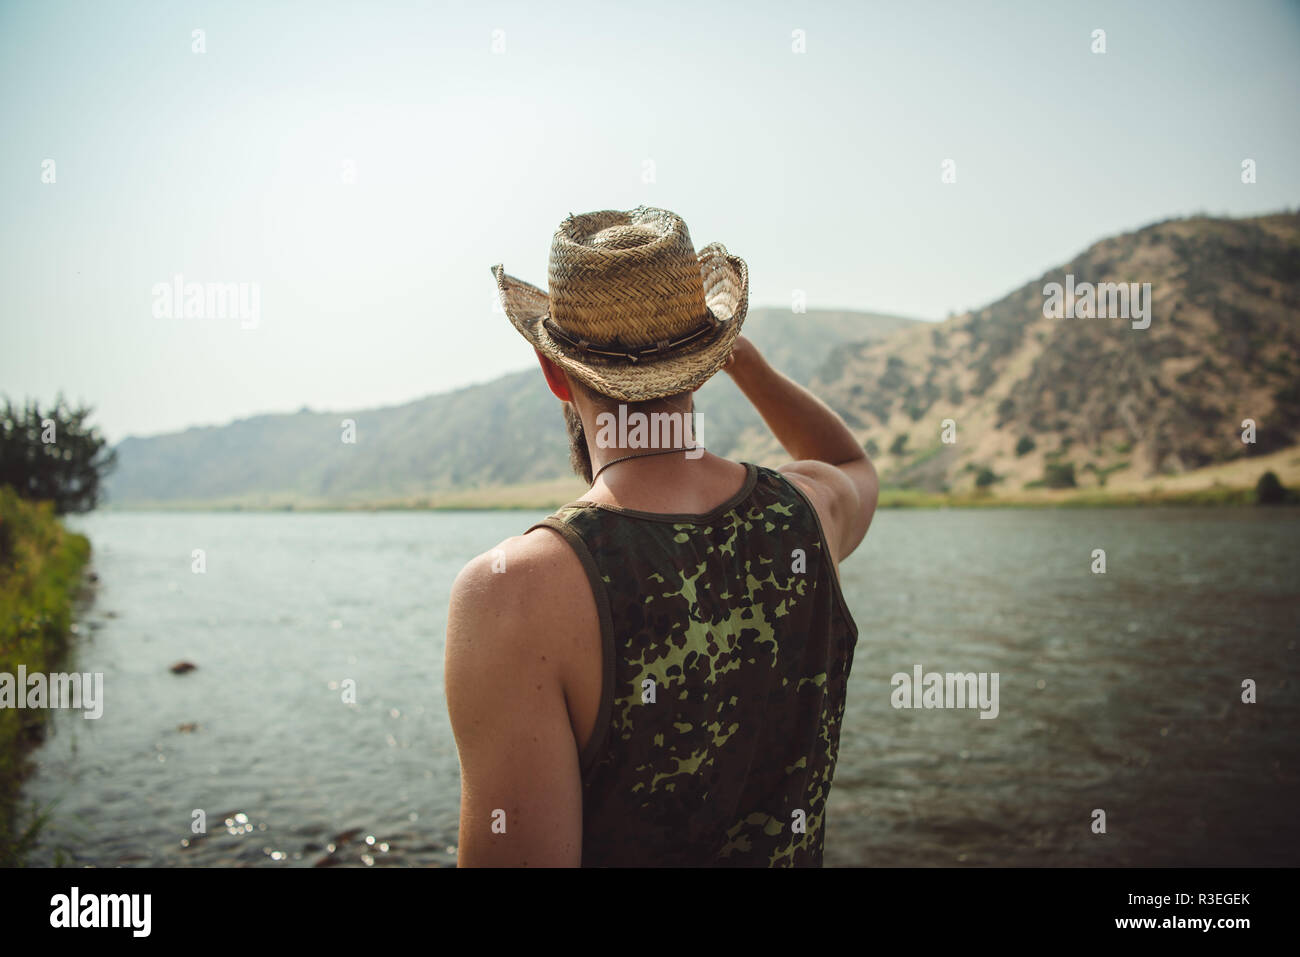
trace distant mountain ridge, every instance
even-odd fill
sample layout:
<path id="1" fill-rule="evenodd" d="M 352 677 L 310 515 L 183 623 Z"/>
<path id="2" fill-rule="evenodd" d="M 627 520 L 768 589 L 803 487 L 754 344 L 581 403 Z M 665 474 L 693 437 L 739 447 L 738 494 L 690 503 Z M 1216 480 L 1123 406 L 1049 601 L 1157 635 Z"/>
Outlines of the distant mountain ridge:
<path id="1" fill-rule="evenodd" d="M 776 367 L 808 385 L 842 415 L 874 458 L 886 486 L 961 494 L 979 487 L 996 496 L 1050 483 L 1114 489 L 1293 448 L 1300 437 L 1300 214 L 1285 213 L 1248 219 L 1178 218 L 1100 241 L 1062 265 L 985 307 L 935 323 L 867 313 L 751 308 L 744 330 Z M 549 483 L 570 476 L 562 417 L 538 370 L 534 369 L 390 408 L 256 417 L 221 426 L 119 443 L 119 468 L 106 483 L 111 506 L 283 506 L 430 504 L 461 493 Z M 720 454 L 773 464 L 785 457 L 752 408 L 725 375 L 717 375 L 696 396 L 709 449 Z M 1068 282 L 1152 284 L 1149 328 L 1118 319 L 1050 318 L 1044 311 L 1046 284 Z M 357 423 L 357 444 L 340 441 L 342 419 Z M 1256 423 L 1256 443 L 1241 442 L 1242 421 Z"/>
<path id="2" fill-rule="evenodd" d="M 146 438 L 129 437 L 117 445 L 119 466 L 105 482 L 109 506 L 238 506 L 254 508 L 420 502 L 456 491 L 543 482 L 570 474 L 567 443 L 560 406 L 549 391 L 538 367 L 487 382 L 385 408 L 261 415 L 218 426 L 192 428 L 182 432 Z M 797 316 L 783 310 L 750 308 L 744 330 L 777 365 L 798 381 L 807 381 L 833 349 L 850 342 L 877 341 L 919 321 L 895 316 L 815 309 Z M 723 374 L 702 387 L 696 398 L 709 448 L 726 455 L 738 435 L 762 424 L 755 411 Z M 342 442 L 344 419 L 356 422 L 356 444 Z"/>

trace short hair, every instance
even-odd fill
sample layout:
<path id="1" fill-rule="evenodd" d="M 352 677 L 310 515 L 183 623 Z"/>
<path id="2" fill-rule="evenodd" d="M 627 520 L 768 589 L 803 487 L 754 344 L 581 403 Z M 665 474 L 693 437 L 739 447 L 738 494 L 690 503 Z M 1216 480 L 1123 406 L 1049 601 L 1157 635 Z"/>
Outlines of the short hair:
<path id="1" fill-rule="evenodd" d="M 649 413 L 667 406 L 679 405 L 684 399 L 689 401 L 694 393 L 690 390 L 655 399 L 632 402 L 617 399 L 606 395 L 574 377 L 569 377 L 570 389 L 579 391 L 595 405 L 603 410 L 625 405 L 629 414 L 638 411 Z M 570 445 L 570 466 L 576 474 L 589 484 L 594 480 L 590 453 L 586 443 L 585 430 L 580 416 L 572 402 L 563 402 L 562 406 Z"/>
<path id="2" fill-rule="evenodd" d="M 654 408 L 666 405 L 677 405 L 682 401 L 691 397 L 693 390 L 688 390 L 671 395 L 648 400 L 632 401 L 618 399 L 607 395 L 575 377 L 569 376 L 570 386 L 577 389 L 594 404 L 603 407 L 616 407 L 623 404 L 628 408 L 629 412 L 637 410 L 648 411 Z"/>

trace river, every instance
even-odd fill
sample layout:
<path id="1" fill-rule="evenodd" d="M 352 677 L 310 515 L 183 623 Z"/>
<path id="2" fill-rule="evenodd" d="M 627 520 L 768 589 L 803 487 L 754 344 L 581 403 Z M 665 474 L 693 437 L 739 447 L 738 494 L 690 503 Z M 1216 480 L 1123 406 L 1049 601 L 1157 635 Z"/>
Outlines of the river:
<path id="1" fill-rule="evenodd" d="M 843 586 L 860 631 L 828 820 L 826 865 L 1165 865 L 1300 864 L 1297 626 L 1300 622 L 1300 509 L 882 510 L 862 548 L 843 565 Z M 459 791 L 458 765 L 442 692 L 442 656 L 449 585 L 464 561 L 532 523 L 534 513 L 98 513 L 72 520 L 94 543 L 95 599 L 82 613 L 70 670 L 105 673 L 105 713 L 99 721 L 56 710 L 23 797 L 50 812 L 32 864 L 296 866 L 454 865 Z M 998 718 L 981 720 L 976 710 L 894 709 L 890 676 L 924 670 L 999 674 Z M 1242 703 L 1242 681 L 1255 681 L 1257 704 Z M 1093 573 L 1093 549 L 1105 549 L 1106 573 Z M 168 670 L 179 659 L 198 665 L 182 676 Z M 192 833 L 196 810 L 206 816 L 206 835 Z M 1097 809 L 1105 811 L 1106 833 L 1092 830 Z M 351 680 L 357 702 L 343 702 Z"/>

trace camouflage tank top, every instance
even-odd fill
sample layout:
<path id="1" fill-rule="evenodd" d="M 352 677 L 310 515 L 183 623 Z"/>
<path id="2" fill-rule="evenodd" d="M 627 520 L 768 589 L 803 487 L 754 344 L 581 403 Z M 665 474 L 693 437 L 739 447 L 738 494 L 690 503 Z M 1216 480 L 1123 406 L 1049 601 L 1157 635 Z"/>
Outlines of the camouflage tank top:
<path id="1" fill-rule="evenodd" d="M 583 866 L 821 866 L 826 807 L 833 776 L 857 629 L 843 598 L 817 515 L 803 493 L 777 471 L 747 463 L 747 480 L 739 493 L 707 515 L 662 515 L 579 501 L 562 508 L 541 523 L 563 535 L 584 564 L 599 611 L 604 661 L 601 700 L 595 730 L 583 754 Z"/>

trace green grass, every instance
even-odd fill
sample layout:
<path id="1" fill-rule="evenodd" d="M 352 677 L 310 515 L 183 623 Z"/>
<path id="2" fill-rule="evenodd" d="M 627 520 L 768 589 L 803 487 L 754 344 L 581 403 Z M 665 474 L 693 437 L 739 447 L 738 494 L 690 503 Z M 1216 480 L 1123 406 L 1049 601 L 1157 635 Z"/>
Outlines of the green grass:
<path id="1" fill-rule="evenodd" d="M 878 508 L 929 508 L 952 507 L 973 507 L 1014 503 L 999 500 L 986 490 L 960 494 L 925 491 L 898 487 L 885 487 L 880 490 L 878 501 Z"/>
<path id="2" fill-rule="evenodd" d="M 68 646 L 73 605 L 81 584 L 83 569 L 91 552 L 87 538 L 67 531 L 47 504 L 35 504 L 22 500 L 8 486 L 0 486 L 0 671 L 16 676 L 19 664 L 26 666 L 28 673 L 57 671 Z M 31 846 L 44 819 L 44 812 L 33 813 L 27 823 L 19 825 L 19 794 L 29 748 L 40 738 L 45 712 L 40 709 L 1 708 L 0 713 L 0 866 L 18 866 Z"/>
<path id="3" fill-rule="evenodd" d="M 1032 507 L 1036 508 L 1180 506 L 1248 506 L 1257 504 L 1254 488 L 1215 487 L 1189 491 L 1154 490 L 1147 492 L 1116 493 L 1099 490 L 1054 490 L 1051 496 L 1024 497 L 1013 495 L 993 495 L 987 490 L 953 494 L 947 494 L 886 486 L 880 490 L 878 504 L 879 508 L 994 507 Z M 1045 489 L 1044 482 L 1028 483 L 1025 488 Z"/>
<path id="4" fill-rule="evenodd" d="M 1190 491 L 1157 491 L 1132 493 L 1111 493 L 1096 491 L 1088 491 L 1072 494 L 1059 504 L 1068 507 L 1186 506 L 1231 506 L 1256 504 L 1254 489 L 1220 486 Z"/>
<path id="5" fill-rule="evenodd" d="M 878 505 L 883 508 L 1008 507 L 1083 507 L 1174 505 L 1240 506 L 1256 504 L 1254 489 L 1219 486 L 1193 491 L 1110 492 L 1104 489 L 1049 489 L 1044 481 L 1040 479 L 1022 485 L 1024 493 L 1047 492 L 1051 495 L 1019 494 L 1009 490 L 995 494 L 989 489 L 951 493 L 938 490 L 930 491 L 888 484 L 881 488 Z M 435 501 L 422 499 L 364 504 L 306 505 L 294 509 L 302 512 L 369 511 L 548 511 L 581 497 L 581 486 L 553 492 L 546 489 L 520 486 L 471 491 L 458 495 L 448 495 Z M 224 509 L 195 505 L 190 508 L 206 511 L 242 510 L 228 506 Z M 250 507 L 245 510 L 256 512 L 275 511 L 265 507 Z M 184 510 L 172 504 L 167 510 Z"/>

